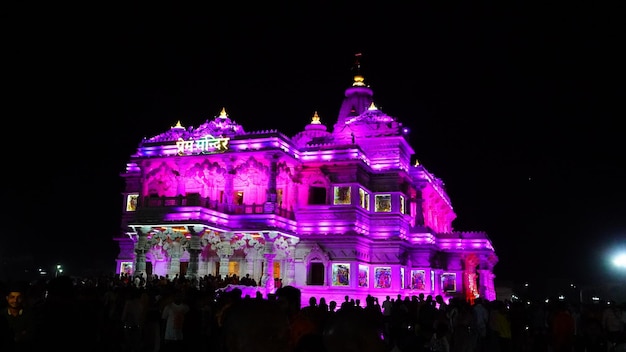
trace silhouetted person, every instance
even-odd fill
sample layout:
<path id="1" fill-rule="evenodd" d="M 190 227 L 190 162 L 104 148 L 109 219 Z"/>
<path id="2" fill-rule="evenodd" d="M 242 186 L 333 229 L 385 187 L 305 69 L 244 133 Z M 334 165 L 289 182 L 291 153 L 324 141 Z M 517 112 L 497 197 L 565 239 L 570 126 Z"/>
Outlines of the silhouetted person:
<path id="1" fill-rule="evenodd" d="M 368 318 L 365 310 L 353 309 L 341 309 L 327 321 L 323 334 L 323 341 L 327 352 L 385 352 L 388 350 L 381 336 L 379 326 Z"/>
<path id="2" fill-rule="evenodd" d="M 223 348 L 220 352 L 291 352 L 293 347 L 289 328 L 290 324 L 286 312 L 280 308 L 278 301 L 256 300 L 241 300 L 232 304 L 223 316 L 222 343 Z"/>
<path id="3" fill-rule="evenodd" d="M 183 292 L 177 292 L 175 295 L 174 300 L 164 307 L 161 318 L 164 320 L 164 351 L 180 351 L 185 347 L 184 330 L 184 325 L 187 313 L 189 312 L 190 308 L 184 301 Z"/>

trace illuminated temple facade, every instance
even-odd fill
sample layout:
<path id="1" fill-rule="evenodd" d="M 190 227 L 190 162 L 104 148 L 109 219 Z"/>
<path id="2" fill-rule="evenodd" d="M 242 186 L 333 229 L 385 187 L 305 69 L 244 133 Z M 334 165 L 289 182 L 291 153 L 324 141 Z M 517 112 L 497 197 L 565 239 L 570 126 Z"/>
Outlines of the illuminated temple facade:
<path id="1" fill-rule="evenodd" d="M 327 127 L 316 112 L 301 132 L 289 137 L 278 130 L 246 131 L 222 109 L 220 114 L 196 127 L 185 127 L 178 123 L 163 133 L 142 140 L 121 176 L 125 179 L 122 231 L 115 239 L 119 244 L 117 272 L 174 277 L 178 275 L 193 279 L 210 275 L 252 277 L 259 283 L 258 290 L 265 294 L 273 293 L 278 282 L 301 289 L 304 303 L 312 296 L 343 302 L 345 295 L 362 300 L 369 294 L 382 299 L 386 296 L 441 295 L 445 297 L 459 296 L 471 300 L 479 296 L 492 300 L 495 296 L 493 269 L 498 260 L 487 233 L 454 231 L 452 224 L 456 216 L 442 181 L 417 162 L 408 139 L 408 131 L 397 118 L 388 115 L 375 106 L 372 90 L 358 73 L 347 89 L 335 123 Z"/>

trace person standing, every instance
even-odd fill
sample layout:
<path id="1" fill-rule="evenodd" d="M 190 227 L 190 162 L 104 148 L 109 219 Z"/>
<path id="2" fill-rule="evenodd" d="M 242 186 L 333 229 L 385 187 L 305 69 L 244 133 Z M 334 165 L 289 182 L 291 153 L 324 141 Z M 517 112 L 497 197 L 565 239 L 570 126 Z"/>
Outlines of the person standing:
<path id="1" fill-rule="evenodd" d="M 16 284 L 9 287 L 7 294 L 5 297 L 7 305 L 3 318 L 5 319 L 8 330 L 8 343 L 12 348 L 13 351 L 30 351 L 31 331 L 31 322 L 30 317 L 24 306 L 25 290 L 24 285 Z"/>
<path id="2" fill-rule="evenodd" d="M 182 351 L 184 347 L 184 339 L 183 332 L 185 319 L 185 315 L 190 311 L 190 307 L 184 302 L 182 292 L 177 292 L 174 297 L 174 300 L 166 305 L 163 310 L 161 318 L 164 322 L 164 351 Z"/>
<path id="3" fill-rule="evenodd" d="M 606 303 L 606 307 L 603 309 L 601 319 L 602 327 L 606 335 L 607 340 L 611 346 L 616 346 L 619 341 L 620 343 L 620 337 L 624 331 L 624 324 L 622 320 L 622 315 L 623 313 L 620 308 L 616 303 L 617 302 L 611 300 Z"/>

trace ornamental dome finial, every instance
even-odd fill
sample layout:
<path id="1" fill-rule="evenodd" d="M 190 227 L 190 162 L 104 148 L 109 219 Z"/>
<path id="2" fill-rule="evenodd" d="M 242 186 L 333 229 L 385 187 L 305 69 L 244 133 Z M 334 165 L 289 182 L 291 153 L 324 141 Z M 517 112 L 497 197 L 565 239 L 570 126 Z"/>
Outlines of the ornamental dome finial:
<path id="1" fill-rule="evenodd" d="M 220 113 L 219 118 L 225 119 L 229 117 L 228 116 L 224 107 L 223 107 Z"/>
<path id="2" fill-rule="evenodd" d="M 321 124 L 320 120 L 320 116 L 319 118 L 318 114 L 316 110 L 312 118 L 311 124 Z"/>
<path id="3" fill-rule="evenodd" d="M 354 81 L 352 85 L 355 86 L 365 86 L 364 79 L 364 78 L 361 74 L 361 67 L 360 62 L 359 60 L 362 55 L 361 53 L 356 53 L 355 56 L 355 62 L 353 68 L 355 72 Z"/>

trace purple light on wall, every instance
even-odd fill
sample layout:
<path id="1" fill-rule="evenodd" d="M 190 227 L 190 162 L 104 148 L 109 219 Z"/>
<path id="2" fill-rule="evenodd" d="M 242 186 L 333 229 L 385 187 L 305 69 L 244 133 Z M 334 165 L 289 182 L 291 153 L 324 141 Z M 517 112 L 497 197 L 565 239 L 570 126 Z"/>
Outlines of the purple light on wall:
<path id="1" fill-rule="evenodd" d="M 136 163 L 127 163 L 126 171 L 129 173 L 136 172 L 140 172 L 141 170 Z"/>
<path id="2" fill-rule="evenodd" d="M 411 237 L 410 241 L 415 244 L 424 245 L 433 245 L 437 242 L 436 241 L 435 237 L 429 234 L 425 235 L 427 236 L 422 235 L 418 237 Z"/>

